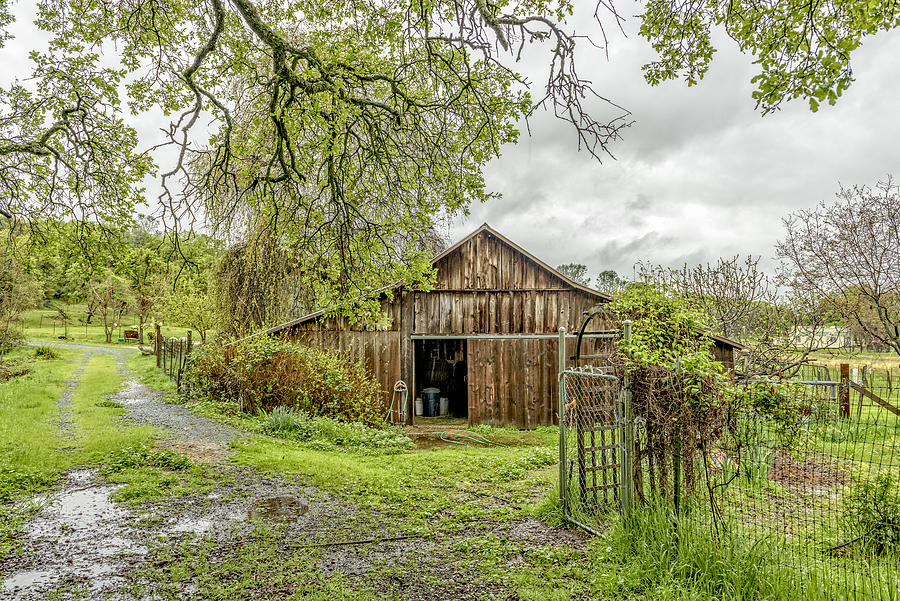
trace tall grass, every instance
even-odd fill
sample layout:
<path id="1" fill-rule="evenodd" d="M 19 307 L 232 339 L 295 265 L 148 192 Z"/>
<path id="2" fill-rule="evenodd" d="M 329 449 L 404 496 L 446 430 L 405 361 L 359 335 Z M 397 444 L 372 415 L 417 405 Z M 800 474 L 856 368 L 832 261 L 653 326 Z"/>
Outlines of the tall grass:
<path id="1" fill-rule="evenodd" d="M 733 532 L 725 525 L 720 524 L 715 534 L 712 524 L 689 514 L 675 515 L 668 507 L 641 507 L 627 520 L 621 520 L 608 532 L 609 552 L 624 566 L 623 585 L 628 591 L 660 599 L 711 599 L 723 601 L 773 600 L 784 601 L 803 601 L 857 598 L 867 598 L 837 582 L 823 568 L 792 564 L 783 538 L 773 537 L 751 541 Z"/>

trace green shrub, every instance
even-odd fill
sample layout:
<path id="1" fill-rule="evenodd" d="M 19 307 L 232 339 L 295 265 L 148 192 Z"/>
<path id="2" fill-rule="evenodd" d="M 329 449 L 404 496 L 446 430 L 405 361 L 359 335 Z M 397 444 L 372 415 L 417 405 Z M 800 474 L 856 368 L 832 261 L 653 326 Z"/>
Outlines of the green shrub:
<path id="1" fill-rule="evenodd" d="M 303 412 L 280 406 L 264 416 L 262 424 L 262 431 L 267 434 L 304 443 L 313 448 L 324 450 L 341 448 L 369 453 L 387 454 L 405 451 L 415 446 L 410 439 L 395 429 L 387 428 L 373 428 L 360 423 L 347 423 L 325 417 L 312 417 Z"/>
<path id="2" fill-rule="evenodd" d="M 344 421 L 359 422 L 374 426 L 381 423 L 387 410 L 385 397 L 381 391 L 378 383 L 359 361 L 353 360 L 344 354 L 316 349 L 268 337 L 257 337 L 228 347 L 209 347 L 193 355 L 187 382 L 191 390 L 218 400 L 238 402 L 243 411 L 251 413 L 270 412 L 280 406 L 296 409 L 312 417 L 328 417 Z"/>
<path id="3" fill-rule="evenodd" d="M 848 537 L 859 538 L 864 545 L 879 554 L 900 551 L 900 488 L 896 475 L 888 472 L 884 472 L 855 480 L 845 500 L 844 527 Z"/>
<path id="4" fill-rule="evenodd" d="M 190 467 L 191 463 L 187 456 L 168 450 L 158 450 L 144 444 L 118 449 L 111 453 L 104 465 L 103 472 L 107 475 L 128 469 L 144 467 L 154 467 L 172 470 L 182 470 Z"/>
<path id="5" fill-rule="evenodd" d="M 52 347 L 48 345 L 43 345 L 35 347 L 35 356 L 45 359 L 55 359 L 59 357 L 57 350 Z"/>

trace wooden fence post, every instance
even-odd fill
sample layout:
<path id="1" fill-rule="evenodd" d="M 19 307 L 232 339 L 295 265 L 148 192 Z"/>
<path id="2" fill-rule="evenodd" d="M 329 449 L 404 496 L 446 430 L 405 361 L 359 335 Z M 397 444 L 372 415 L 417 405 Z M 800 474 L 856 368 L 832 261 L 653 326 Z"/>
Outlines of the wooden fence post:
<path id="1" fill-rule="evenodd" d="M 181 378 L 183 370 L 185 351 L 184 353 L 185 341 L 179 337 L 178 344 L 178 352 L 176 366 L 176 389 L 180 391 L 181 382 Z"/>
<path id="2" fill-rule="evenodd" d="M 162 366 L 161 334 L 161 327 L 158 321 L 155 325 L 155 340 L 156 362 L 156 367 L 159 368 Z"/>
<path id="3" fill-rule="evenodd" d="M 839 409 L 840 417 L 849 418 L 850 414 L 850 368 L 849 364 L 843 363 L 840 366 L 840 378 Z"/>

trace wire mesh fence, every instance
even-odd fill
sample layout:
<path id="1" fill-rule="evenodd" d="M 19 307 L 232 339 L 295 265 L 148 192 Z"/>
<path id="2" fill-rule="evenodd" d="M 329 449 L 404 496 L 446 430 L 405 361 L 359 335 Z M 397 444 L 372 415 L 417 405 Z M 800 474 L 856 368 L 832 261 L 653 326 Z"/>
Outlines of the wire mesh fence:
<path id="1" fill-rule="evenodd" d="M 190 334 L 186 337 L 179 338 L 158 336 L 155 339 L 155 352 L 157 360 L 157 367 L 163 369 L 164 373 L 180 387 L 182 378 L 193 346 Z"/>
<path id="2" fill-rule="evenodd" d="M 602 369 L 583 368 L 578 370 L 568 370 L 561 373 L 564 402 L 561 423 L 561 492 L 566 518 L 590 530 L 600 529 L 608 520 L 611 513 L 618 512 L 621 504 L 622 482 L 621 474 L 624 452 L 623 394 L 619 379 Z"/>
<path id="3" fill-rule="evenodd" d="M 633 497 L 636 512 L 647 506 L 666 507 L 674 513 L 673 528 L 690 525 L 713 545 L 735 540 L 744 548 L 765 553 L 776 574 L 815 599 L 900 600 L 900 378 L 867 368 L 813 366 L 790 380 L 759 380 L 736 383 L 731 397 L 705 410 L 705 426 L 642 414 L 650 404 L 640 398 L 642 390 L 616 377 L 613 369 L 566 369 L 561 357 L 560 444 L 560 494 L 567 519 L 599 535 L 622 513 L 629 515 Z M 670 380 L 674 390 L 680 387 L 677 377 Z"/>
<path id="4" fill-rule="evenodd" d="M 672 451 L 669 468 L 660 464 L 659 456 L 645 456 L 640 449 L 652 432 L 637 418 L 635 484 L 638 496 L 646 501 L 672 502 L 683 518 L 698 522 L 709 529 L 711 539 L 738 536 L 754 546 L 764 546 L 773 562 L 788 568 L 785 573 L 815 598 L 900 600 L 900 417 L 896 408 L 900 391 L 886 387 L 864 387 L 847 379 L 806 381 L 751 381 L 738 386 L 737 398 L 729 402 L 712 435 L 704 437 L 684 436 L 676 446 L 693 452 Z"/>

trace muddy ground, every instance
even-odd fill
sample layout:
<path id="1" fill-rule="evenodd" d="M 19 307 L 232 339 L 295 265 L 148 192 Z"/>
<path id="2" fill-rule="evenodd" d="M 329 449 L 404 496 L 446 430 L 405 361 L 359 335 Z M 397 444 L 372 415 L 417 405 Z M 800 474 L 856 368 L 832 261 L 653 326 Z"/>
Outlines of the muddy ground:
<path id="1" fill-rule="evenodd" d="M 311 486 L 229 463 L 230 443 L 243 434 L 227 426 L 196 415 L 182 406 L 164 403 L 157 392 L 128 377 L 126 362 L 132 350 L 66 345 L 85 354 L 82 366 L 96 353 L 114 353 L 128 382 L 123 391 L 111 398 L 128 409 L 128 419 L 161 427 L 169 434 L 160 446 L 187 454 L 193 461 L 205 464 L 216 486 L 207 492 L 187 494 L 164 503 L 127 506 L 113 500 L 120 485 L 107 482 L 96 469 L 71 470 L 56 488 L 30 501 L 42 507 L 23 528 L 23 551 L 0 562 L 3 580 L 0 598 L 18 601 L 44 599 L 177 599 L 208 598 L 199 593 L 200 570 L 230 561 L 256 543 L 286 556 L 304 550 L 305 576 L 271 576 L 272 586 L 256 584 L 252 598 L 282 598 L 295 593 L 304 582 L 336 578 L 382 594 L 408 599 L 516 599 L 502 584 L 480 574 L 477 566 L 468 564 L 454 548 L 469 537 L 491 535 L 533 546 L 584 546 L 584 537 L 571 530 L 554 529 L 530 519 L 504 523 L 473 524 L 468 530 L 428 538 L 400 533 L 388 521 L 360 513 L 354 507 Z M 64 436 L 72 432 L 67 397 L 77 384 L 78 369 L 60 403 L 59 427 Z M 514 557 L 507 560 L 511 569 L 521 560 Z"/>

